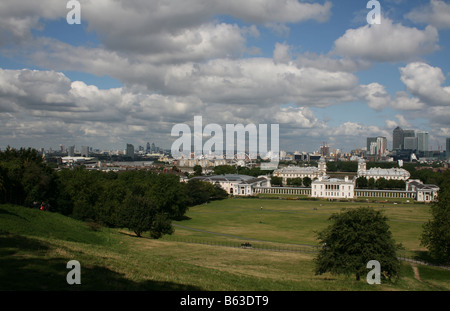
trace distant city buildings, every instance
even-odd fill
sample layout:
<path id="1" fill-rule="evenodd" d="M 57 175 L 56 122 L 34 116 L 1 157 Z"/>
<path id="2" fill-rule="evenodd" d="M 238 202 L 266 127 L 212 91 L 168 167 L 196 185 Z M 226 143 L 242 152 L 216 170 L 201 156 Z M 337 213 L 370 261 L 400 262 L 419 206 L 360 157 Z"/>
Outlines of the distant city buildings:
<path id="1" fill-rule="evenodd" d="M 81 149 L 81 157 L 89 157 L 89 147 L 87 146 L 82 146 Z"/>
<path id="2" fill-rule="evenodd" d="M 69 146 L 68 149 L 68 156 L 70 157 L 74 157 L 75 155 L 75 146 Z"/>
<path id="3" fill-rule="evenodd" d="M 417 140 L 417 149 L 420 151 L 429 151 L 429 144 L 428 140 L 429 136 L 429 133 L 425 131 L 418 131 L 416 132 Z"/>
<path id="4" fill-rule="evenodd" d="M 402 150 L 404 145 L 404 138 L 403 131 L 400 127 L 396 127 L 393 131 L 393 150 Z"/>
<path id="5" fill-rule="evenodd" d="M 399 149 L 402 150 L 417 150 L 418 146 L 418 142 L 417 137 L 404 137 L 404 141 L 403 148 Z"/>
<path id="6" fill-rule="evenodd" d="M 450 137 L 448 138 L 446 138 L 446 158 L 449 159 L 450 159 Z"/>
<path id="7" fill-rule="evenodd" d="M 425 152 L 429 151 L 429 133 L 425 131 L 419 131 L 415 132 L 414 130 L 404 130 L 397 126 L 393 131 L 393 150 L 403 150 L 420 151 Z"/>
<path id="8" fill-rule="evenodd" d="M 368 137 L 367 140 L 367 154 L 377 156 L 379 159 L 388 155 L 387 141 L 386 137 L 379 136 L 377 137 Z"/>
<path id="9" fill-rule="evenodd" d="M 131 144 L 127 144 L 126 147 L 126 154 L 125 152 L 126 157 L 133 159 L 134 159 L 134 146 Z"/>

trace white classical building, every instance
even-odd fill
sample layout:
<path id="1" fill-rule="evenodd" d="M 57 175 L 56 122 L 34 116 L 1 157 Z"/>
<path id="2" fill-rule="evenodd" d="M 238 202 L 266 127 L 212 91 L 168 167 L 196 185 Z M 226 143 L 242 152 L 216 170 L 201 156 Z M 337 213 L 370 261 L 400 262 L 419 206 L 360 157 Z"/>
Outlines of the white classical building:
<path id="1" fill-rule="evenodd" d="M 406 191 L 411 191 L 415 192 L 415 199 L 420 202 L 424 202 L 428 203 L 436 200 L 438 196 L 438 193 L 440 189 L 438 186 L 431 184 L 424 184 L 419 180 L 414 179 L 406 182 Z"/>
<path id="2" fill-rule="evenodd" d="M 255 188 L 266 187 L 270 187 L 270 177 L 266 176 L 253 177 L 251 176 L 235 174 L 225 174 L 223 175 L 201 176 L 190 178 L 209 182 L 213 184 L 219 184 L 227 193 L 231 195 L 246 196 L 255 195 Z"/>
<path id="3" fill-rule="evenodd" d="M 345 177 L 345 179 L 331 178 L 327 176 L 323 176 L 312 182 L 311 189 L 311 197 L 325 198 L 342 199 L 349 199 L 354 198 L 355 188 L 355 180 Z"/>
<path id="4" fill-rule="evenodd" d="M 368 170 L 366 168 L 366 163 L 364 159 L 360 159 L 358 162 L 358 166 L 357 177 L 366 177 L 367 179 L 374 178 L 375 181 L 380 178 L 384 178 L 388 180 L 392 179 L 395 180 L 402 180 L 406 181 L 410 178 L 410 174 L 407 170 L 400 168 L 391 168 L 387 169 L 381 168 L 372 168 Z"/>
<path id="5" fill-rule="evenodd" d="M 273 176 L 281 177 L 283 185 L 287 185 L 287 179 L 294 178 L 303 178 L 308 177 L 312 180 L 316 179 L 325 175 L 326 175 L 326 162 L 324 158 L 321 158 L 318 163 L 318 167 L 301 167 L 292 165 L 278 169 L 273 172 Z"/>

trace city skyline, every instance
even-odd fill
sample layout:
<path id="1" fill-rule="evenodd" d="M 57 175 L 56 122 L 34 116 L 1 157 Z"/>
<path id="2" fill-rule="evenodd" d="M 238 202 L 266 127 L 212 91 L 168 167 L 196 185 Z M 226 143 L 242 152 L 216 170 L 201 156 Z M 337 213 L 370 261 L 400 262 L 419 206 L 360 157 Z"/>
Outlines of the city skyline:
<path id="1" fill-rule="evenodd" d="M 397 127 L 429 132 L 428 145 L 433 151 L 445 145 L 450 133 L 450 61 L 450 2 L 442 0 L 417 1 L 395 0 L 380 0 L 380 24 L 369 24 L 367 1 L 345 0 L 302 1 L 298 0 L 277 1 L 271 0 L 238 2 L 209 0 L 207 5 L 201 0 L 155 2 L 151 1 L 80 1 L 80 24 L 68 24 L 66 1 L 44 0 L 30 4 L 27 0 L 6 0 L 0 6 L 0 148 L 13 147 L 56 148 L 60 145 L 94 146 L 103 150 L 125 150 L 128 143 L 145 148 L 148 141 L 169 150 L 176 137 L 171 137 L 172 126 L 181 123 L 191 124 L 194 116 L 203 116 L 204 123 L 225 124 L 280 124 L 280 150 L 314 152 L 325 142 L 330 148 L 346 152 L 366 146 L 366 137 L 386 137 L 388 150 L 393 150 L 393 130 Z"/>

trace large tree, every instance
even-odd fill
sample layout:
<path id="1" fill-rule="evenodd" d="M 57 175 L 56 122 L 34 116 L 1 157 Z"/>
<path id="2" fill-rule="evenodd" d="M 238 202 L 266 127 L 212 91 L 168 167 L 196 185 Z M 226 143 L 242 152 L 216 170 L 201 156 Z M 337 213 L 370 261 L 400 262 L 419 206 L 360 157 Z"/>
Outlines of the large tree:
<path id="1" fill-rule="evenodd" d="M 386 279 L 395 279 L 398 275 L 400 265 L 396 255 L 397 246 L 396 246 L 387 223 L 387 219 L 380 211 L 376 211 L 371 208 L 363 207 L 345 211 L 331 215 L 329 219 L 333 223 L 322 231 L 318 233 L 318 238 L 322 246 L 318 255 L 315 259 L 316 268 L 314 273 L 321 274 L 328 272 L 335 274 L 355 275 L 358 281 L 362 275 L 367 274 L 367 263 L 372 260 L 377 260 L 381 266 L 382 277 Z"/>
<path id="2" fill-rule="evenodd" d="M 163 211 L 161 211 L 153 201 L 147 197 L 135 195 L 128 195 L 119 210 L 120 215 L 118 224 L 131 230 L 140 238 L 143 232 L 150 232 L 150 235 L 155 238 L 159 238 L 164 234 L 173 234 L 173 228 L 168 214 Z"/>
<path id="3" fill-rule="evenodd" d="M 432 219 L 424 224 L 421 240 L 422 245 L 428 248 L 431 257 L 441 263 L 450 263 L 450 171 L 447 170 L 443 175 L 443 180 L 440 185 L 440 190 L 438 194 L 438 200 L 431 207 Z"/>

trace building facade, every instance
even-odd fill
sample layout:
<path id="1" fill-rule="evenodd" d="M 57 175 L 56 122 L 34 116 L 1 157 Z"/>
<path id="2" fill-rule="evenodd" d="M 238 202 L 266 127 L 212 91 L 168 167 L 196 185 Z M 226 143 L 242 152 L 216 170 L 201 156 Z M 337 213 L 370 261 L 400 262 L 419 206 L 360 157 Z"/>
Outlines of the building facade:
<path id="1" fill-rule="evenodd" d="M 345 179 L 331 178 L 327 176 L 323 176 L 318 179 L 313 181 L 311 187 L 311 197 L 316 197 L 334 199 L 349 199 L 354 198 L 355 182 L 354 180 L 350 180 L 347 176 Z"/>
<path id="2" fill-rule="evenodd" d="M 402 128 L 398 127 L 396 127 L 393 131 L 393 150 L 402 150 L 403 148 L 403 138 L 404 140 L 403 132 Z"/>
<path id="3" fill-rule="evenodd" d="M 418 144 L 417 137 L 405 137 L 404 140 L 404 150 L 417 150 L 418 148 Z"/>
<path id="4" fill-rule="evenodd" d="M 256 194 L 255 189 L 262 187 L 271 187 L 270 180 L 269 176 L 264 176 L 254 177 L 245 175 L 233 174 L 225 174 L 223 175 L 201 176 L 190 178 L 208 182 L 220 185 L 227 193 L 231 195 L 242 196 L 250 196 Z"/>
<path id="5" fill-rule="evenodd" d="M 273 176 L 277 177 L 281 177 L 283 185 L 287 185 L 287 180 L 293 178 L 302 178 L 308 177 L 312 180 L 316 179 L 325 175 L 327 170 L 325 158 L 321 157 L 318 163 L 318 167 L 301 167 L 292 165 L 282 168 L 278 169 L 273 172 Z"/>
<path id="6" fill-rule="evenodd" d="M 449 159 L 450 159 L 450 138 L 446 138 L 446 158 Z"/>
<path id="7" fill-rule="evenodd" d="M 424 202 L 428 203 L 436 200 L 438 195 L 439 189 L 440 189 L 438 186 L 430 184 L 424 184 L 419 180 L 414 180 L 416 179 L 412 180 L 409 180 L 406 184 L 406 190 L 409 191 L 414 192 L 415 199 L 420 202 Z"/>
<path id="8" fill-rule="evenodd" d="M 368 170 L 366 168 L 366 164 L 365 160 L 361 159 L 358 162 L 358 166 L 357 177 L 365 177 L 368 179 L 373 178 L 375 181 L 380 178 L 384 178 L 388 180 L 402 180 L 406 181 L 410 178 L 410 174 L 407 170 L 400 168 L 391 168 L 387 169 L 379 168 L 372 168 Z"/>
<path id="9" fill-rule="evenodd" d="M 420 151 L 429 151 L 429 133 L 425 131 L 417 131 L 416 135 L 417 139 L 417 149 Z"/>
<path id="10" fill-rule="evenodd" d="M 131 144 L 127 144 L 126 147 L 125 155 L 130 158 L 134 159 L 134 146 Z"/>

